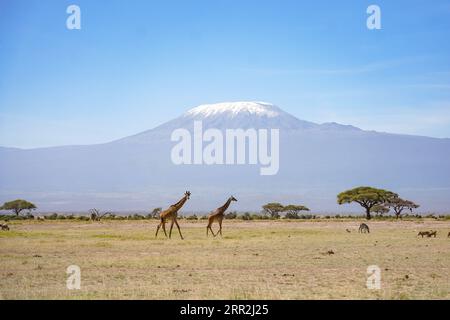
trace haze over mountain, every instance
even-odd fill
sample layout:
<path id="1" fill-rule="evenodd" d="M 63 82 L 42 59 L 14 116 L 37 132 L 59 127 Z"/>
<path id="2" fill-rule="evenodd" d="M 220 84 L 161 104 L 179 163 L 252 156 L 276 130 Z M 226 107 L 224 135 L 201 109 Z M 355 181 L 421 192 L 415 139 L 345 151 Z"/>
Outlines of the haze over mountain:
<path id="1" fill-rule="evenodd" d="M 192 191 L 192 197 L 185 207 L 186 211 L 208 211 L 221 205 L 232 193 L 238 200 L 233 209 L 244 210 L 259 210 L 262 204 L 275 201 L 308 205 L 314 212 L 339 212 L 360 211 L 357 207 L 336 205 L 336 194 L 342 190 L 362 185 L 368 185 L 392 190 L 422 205 L 420 211 L 449 212 L 450 205 L 450 139 L 442 139 L 365 131 L 352 126 L 335 123 L 318 124 L 298 119 L 272 104 L 261 102 L 235 102 L 199 106 L 188 111 L 179 117 L 150 130 L 129 137 L 103 144 L 80 146 L 67 146 L 26 150 L 10 148 L 0 148 L 0 202 L 17 198 L 25 198 L 36 203 L 41 210 L 85 210 L 95 207 L 111 210 L 140 210 L 169 205 L 177 200 L 186 189 Z M 176 143 L 170 140 L 171 133 L 177 128 L 186 128 L 192 132 L 194 121 L 202 121 L 204 129 L 216 128 L 221 130 L 239 128 L 276 128 L 280 129 L 280 165 L 278 174 L 273 176 L 260 176 L 259 165 L 176 165 L 171 162 L 171 149 Z"/>

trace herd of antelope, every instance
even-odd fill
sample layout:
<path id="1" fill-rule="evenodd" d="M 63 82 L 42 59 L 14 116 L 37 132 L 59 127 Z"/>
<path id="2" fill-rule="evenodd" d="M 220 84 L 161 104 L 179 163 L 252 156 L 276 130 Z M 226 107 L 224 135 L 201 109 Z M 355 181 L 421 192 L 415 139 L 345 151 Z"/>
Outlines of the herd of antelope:
<path id="1" fill-rule="evenodd" d="M 178 216 L 178 212 L 190 197 L 191 193 L 187 190 L 179 201 L 160 213 L 160 222 L 157 227 L 155 236 L 156 238 L 161 227 L 166 237 L 171 238 L 173 226 L 176 225 L 182 240 L 183 238 L 180 227 L 177 220 Z M 234 196 L 230 196 L 227 200 L 224 205 L 212 211 L 208 216 L 208 222 L 206 228 L 207 237 L 210 231 L 215 238 L 219 233 L 222 237 L 222 222 L 225 216 L 225 212 L 233 201 L 238 201 Z M 429 231 L 420 231 L 417 236 L 432 238 L 431 237 L 437 238 L 437 230 L 431 230 Z M 361 223 L 358 230 L 359 233 L 370 233 L 369 225 Z M 10 227 L 6 224 L 0 224 L 0 230 L 5 231 L 9 231 Z M 217 222 L 219 226 L 217 233 L 213 233 L 212 226 L 214 222 Z M 171 222 L 168 235 L 166 231 L 166 223 L 170 220 Z M 44 220 L 44 217 L 38 217 L 38 220 Z M 346 229 L 347 233 L 351 233 L 350 229 Z M 450 231 L 446 237 L 450 238 Z"/>

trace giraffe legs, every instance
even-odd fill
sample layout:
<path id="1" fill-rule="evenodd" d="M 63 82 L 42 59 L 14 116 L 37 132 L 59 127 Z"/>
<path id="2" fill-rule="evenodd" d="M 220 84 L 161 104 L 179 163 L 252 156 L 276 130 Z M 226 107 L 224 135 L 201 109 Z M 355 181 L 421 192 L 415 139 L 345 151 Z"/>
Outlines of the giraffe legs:
<path id="1" fill-rule="evenodd" d="M 184 239 L 181 232 L 179 225 L 176 219 L 174 219 L 174 223 L 175 223 L 178 229 L 181 239 Z"/>
<path id="2" fill-rule="evenodd" d="M 156 238 L 161 227 L 162 226 L 165 236 L 167 237 L 167 233 L 165 227 L 165 220 L 161 220 L 160 224 L 158 226 L 156 231 L 155 238 Z"/>
<path id="3" fill-rule="evenodd" d="M 167 238 L 167 234 L 165 226 L 166 225 L 166 221 L 163 221 L 162 223 L 162 227 L 165 235 Z"/>
<path id="4" fill-rule="evenodd" d="M 222 236 L 222 219 L 221 219 L 217 222 L 219 222 L 219 231 L 216 233 L 219 234 L 220 233 L 221 238 Z"/>
<path id="5" fill-rule="evenodd" d="M 160 228 L 162 224 L 162 222 L 160 222 L 157 227 L 156 234 L 155 233 L 155 237 L 156 239 Z"/>
<path id="6" fill-rule="evenodd" d="M 174 218 L 171 222 L 169 233 L 169 240 L 171 237 L 172 231 L 175 219 L 174 221 Z"/>
<path id="7" fill-rule="evenodd" d="M 215 235 L 211 227 L 212 223 L 210 224 L 208 224 L 206 232 L 207 236 L 209 235 L 208 232 L 210 230 L 213 236 L 214 236 L 215 238 L 216 234 Z"/>

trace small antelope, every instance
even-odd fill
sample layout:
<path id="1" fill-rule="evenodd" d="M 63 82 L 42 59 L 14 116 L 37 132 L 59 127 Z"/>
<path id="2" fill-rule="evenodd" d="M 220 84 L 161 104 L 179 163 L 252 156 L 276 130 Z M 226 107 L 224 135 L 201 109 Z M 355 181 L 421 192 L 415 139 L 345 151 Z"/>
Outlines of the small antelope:
<path id="1" fill-rule="evenodd" d="M 10 229 L 8 225 L 4 224 L 0 224 L 0 226 L 1 230 L 5 231 L 9 231 Z"/>
<path id="2" fill-rule="evenodd" d="M 430 236 L 430 232 L 428 231 L 420 231 L 417 236 L 421 236 L 423 238 L 425 236 L 431 237 Z"/>
<path id="3" fill-rule="evenodd" d="M 370 233 L 370 231 L 368 225 L 364 223 L 361 223 L 359 229 L 359 233 Z"/>
<path id="4" fill-rule="evenodd" d="M 352 232 L 348 229 L 346 229 L 347 234 L 348 233 L 350 233 Z"/>

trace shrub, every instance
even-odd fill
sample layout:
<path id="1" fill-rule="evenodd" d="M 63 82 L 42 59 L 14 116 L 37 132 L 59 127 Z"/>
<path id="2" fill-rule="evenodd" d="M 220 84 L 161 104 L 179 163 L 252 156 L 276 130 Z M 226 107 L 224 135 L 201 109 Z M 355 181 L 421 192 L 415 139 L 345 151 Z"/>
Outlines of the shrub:
<path id="1" fill-rule="evenodd" d="M 246 212 L 241 216 L 242 220 L 253 220 L 253 218 L 250 214 L 249 212 Z"/>
<path id="2" fill-rule="evenodd" d="M 300 216 L 298 214 L 290 212 L 287 212 L 284 218 L 287 219 L 300 219 Z"/>
<path id="3" fill-rule="evenodd" d="M 56 220 L 58 218 L 58 214 L 56 213 L 54 213 L 46 217 L 47 219 L 52 220 Z"/>
<path id="4" fill-rule="evenodd" d="M 232 211 L 234 212 L 231 212 L 225 215 L 225 219 L 235 219 L 237 218 L 237 214 L 236 211 Z"/>
<path id="5" fill-rule="evenodd" d="M 129 218 L 131 220 L 142 220 L 146 218 L 142 215 L 138 214 L 133 214 L 135 215 L 130 215 Z"/>

